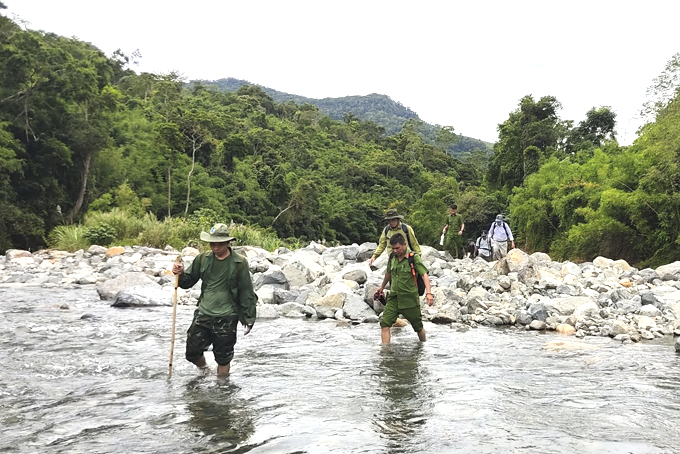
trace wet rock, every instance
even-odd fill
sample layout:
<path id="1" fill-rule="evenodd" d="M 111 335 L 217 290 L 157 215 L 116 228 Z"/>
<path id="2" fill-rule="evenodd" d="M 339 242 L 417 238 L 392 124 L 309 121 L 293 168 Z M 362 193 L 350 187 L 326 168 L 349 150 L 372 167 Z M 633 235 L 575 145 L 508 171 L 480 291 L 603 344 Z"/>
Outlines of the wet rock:
<path id="1" fill-rule="evenodd" d="M 102 300 L 114 300 L 120 291 L 132 287 L 142 287 L 147 286 L 151 288 L 151 291 L 160 291 L 160 286 L 154 280 L 144 273 L 138 272 L 130 272 L 128 273 L 124 273 L 117 277 L 103 282 L 97 286 L 97 292 Z"/>
<path id="2" fill-rule="evenodd" d="M 561 334 L 568 335 L 573 335 L 576 331 L 574 327 L 568 324 L 558 324 L 555 330 L 559 333 Z"/>
<path id="3" fill-rule="evenodd" d="M 544 321 L 537 320 L 533 320 L 529 325 L 529 328 L 533 330 L 545 330 L 547 325 Z"/>
<path id="4" fill-rule="evenodd" d="M 363 321 L 368 318 L 376 315 L 375 311 L 365 303 L 361 297 L 354 295 L 349 295 L 342 306 L 345 317 L 354 320 Z"/>
<path id="5" fill-rule="evenodd" d="M 172 306 L 172 294 L 150 286 L 134 286 L 119 291 L 115 298 L 114 302 L 111 306 L 120 308 L 129 307 Z"/>

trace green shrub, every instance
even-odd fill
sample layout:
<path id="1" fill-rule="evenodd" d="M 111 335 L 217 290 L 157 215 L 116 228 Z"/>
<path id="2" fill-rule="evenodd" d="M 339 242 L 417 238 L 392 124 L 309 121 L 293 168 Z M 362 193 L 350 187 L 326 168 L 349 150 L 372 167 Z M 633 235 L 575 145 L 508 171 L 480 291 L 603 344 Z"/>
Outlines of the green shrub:
<path id="1" fill-rule="evenodd" d="M 84 231 L 84 236 L 90 243 L 103 246 L 107 246 L 111 244 L 116 238 L 116 230 L 112 227 L 106 223 L 102 223 L 98 225 L 99 226 L 86 228 Z"/>

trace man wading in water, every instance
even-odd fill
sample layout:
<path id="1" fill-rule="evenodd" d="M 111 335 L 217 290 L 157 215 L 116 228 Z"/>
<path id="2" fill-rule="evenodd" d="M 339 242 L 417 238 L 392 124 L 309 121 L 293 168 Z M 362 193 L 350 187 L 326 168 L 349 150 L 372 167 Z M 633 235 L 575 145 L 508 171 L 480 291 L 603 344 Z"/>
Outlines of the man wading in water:
<path id="1" fill-rule="evenodd" d="M 406 253 L 407 249 L 406 242 L 403 235 L 395 234 L 389 239 L 392 252 L 389 259 L 385 276 L 381 286 L 376 290 L 376 295 L 381 294 L 389 281 L 391 290 L 388 295 L 380 323 L 382 344 L 389 344 L 391 340 L 390 328 L 395 322 L 400 312 L 409 322 L 421 341 L 426 341 L 426 333 L 423 326 L 417 285 Z M 431 306 L 434 301 L 427 270 L 423 264 L 419 254 L 414 254 L 414 270 L 421 276 L 425 284 L 427 304 Z"/>
<path id="2" fill-rule="evenodd" d="M 179 276 L 179 286 L 185 289 L 193 287 L 200 278 L 202 282 L 200 294 L 192 323 L 187 332 L 186 359 L 202 369 L 207 369 L 204 353 L 212 343 L 214 356 L 218 365 L 217 374 L 221 376 L 228 375 L 236 341 L 237 327 L 239 320 L 245 327 L 244 335 L 248 334 L 252 328 L 256 317 L 257 296 L 253 289 L 247 259 L 235 253 L 229 245 L 234 238 L 229 236 L 229 228 L 224 224 L 216 224 L 207 232 L 202 232 L 200 236 L 202 241 L 209 242 L 211 251 L 199 254 L 185 272 L 183 266 L 177 263 L 173 267 L 173 273 Z"/>

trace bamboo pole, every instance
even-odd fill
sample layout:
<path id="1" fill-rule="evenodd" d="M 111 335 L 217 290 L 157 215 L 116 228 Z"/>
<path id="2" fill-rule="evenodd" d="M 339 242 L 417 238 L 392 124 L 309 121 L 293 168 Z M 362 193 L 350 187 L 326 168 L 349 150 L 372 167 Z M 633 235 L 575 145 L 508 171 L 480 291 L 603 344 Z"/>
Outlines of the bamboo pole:
<path id="1" fill-rule="evenodd" d="M 171 378 L 172 374 L 173 356 L 174 352 L 175 330 L 176 321 L 177 303 L 178 295 L 179 275 L 175 275 L 175 281 L 173 299 L 172 329 L 171 334 L 171 342 L 169 360 L 169 373 L 168 378 Z M 177 264 L 179 264 L 181 260 L 181 256 L 178 255 L 175 262 Z"/>

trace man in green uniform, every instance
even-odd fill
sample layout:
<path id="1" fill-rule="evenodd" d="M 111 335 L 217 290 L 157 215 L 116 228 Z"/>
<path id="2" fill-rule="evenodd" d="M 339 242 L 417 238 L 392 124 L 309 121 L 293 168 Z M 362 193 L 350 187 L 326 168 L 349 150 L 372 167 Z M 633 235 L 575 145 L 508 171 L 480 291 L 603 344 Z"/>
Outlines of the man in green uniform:
<path id="1" fill-rule="evenodd" d="M 381 339 L 383 344 L 389 344 L 391 339 L 390 328 L 395 322 L 400 313 L 410 322 L 420 341 L 426 341 L 426 333 L 423 326 L 418 290 L 407 255 L 407 245 L 403 235 L 396 234 L 391 237 L 390 244 L 392 251 L 385 276 L 381 286 L 377 289 L 376 294 L 381 294 L 389 281 L 391 290 L 388 295 L 380 323 L 381 329 Z M 416 254 L 414 258 L 414 267 L 417 273 L 421 275 L 425 284 L 427 304 L 431 306 L 434 301 L 426 268 L 422 262 L 420 255 Z"/>
<path id="2" fill-rule="evenodd" d="M 454 258 L 460 259 L 464 257 L 465 251 L 463 245 L 463 240 L 462 236 L 464 231 L 465 225 L 462 216 L 457 213 L 457 205 L 455 204 L 450 205 L 449 214 L 446 219 L 446 224 L 441 232 L 445 235 L 444 247 L 451 255 Z"/>
<path id="3" fill-rule="evenodd" d="M 192 323 L 187 332 L 186 359 L 201 368 L 207 368 L 204 353 L 212 343 L 217 366 L 217 373 L 222 376 L 228 375 L 236 341 L 237 325 L 239 321 L 245 326 L 244 336 L 248 334 L 252 328 L 256 317 L 257 296 L 253 289 L 247 259 L 234 252 L 229 245 L 234 238 L 229 236 L 229 228 L 224 224 L 216 224 L 207 232 L 202 232 L 200 236 L 202 240 L 210 243 L 210 251 L 199 254 L 185 272 L 183 265 L 176 263 L 173 267 L 173 273 L 179 276 L 179 286 L 185 289 L 193 287 L 200 278 L 202 282 L 200 294 Z"/>
<path id="4" fill-rule="evenodd" d="M 384 220 L 389 221 L 389 228 L 383 229 L 382 233 L 379 240 L 377 248 L 369 261 L 369 267 L 380 256 L 387 247 L 388 241 L 395 233 L 400 233 L 403 235 L 408 235 L 406 238 L 406 243 L 410 250 L 418 254 L 422 254 L 420 246 L 411 226 L 407 225 L 402 222 L 403 216 L 398 214 L 397 209 L 389 209 L 386 214 Z"/>

